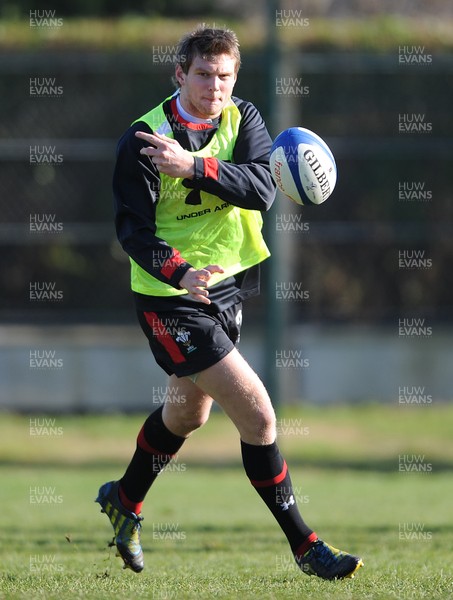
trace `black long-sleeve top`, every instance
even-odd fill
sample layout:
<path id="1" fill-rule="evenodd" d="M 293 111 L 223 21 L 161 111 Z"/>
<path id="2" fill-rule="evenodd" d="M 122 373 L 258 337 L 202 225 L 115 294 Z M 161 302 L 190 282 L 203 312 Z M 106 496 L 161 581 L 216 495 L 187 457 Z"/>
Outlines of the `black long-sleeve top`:
<path id="1" fill-rule="evenodd" d="M 149 158 L 140 154 L 140 149 L 149 144 L 135 136 L 136 131 L 153 132 L 145 122 L 139 121 L 127 130 L 118 143 L 116 164 L 113 179 L 115 222 L 118 238 L 124 250 L 133 260 L 154 277 L 180 290 L 179 281 L 191 266 L 180 256 L 177 248 L 173 248 L 164 240 L 156 236 L 156 207 L 159 200 L 160 180 L 158 170 Z M 197 191 L 206 191 L 229 203 L 244 209 L 267 211 L 275 199 L 275 184 L 270 174 L 269 159 L 271 140 L 262 117 L 254 105 L 233 96 L 232 99 L 241 113 L 240 125 L 231 163 L 214 158 L 194 158 L 195 175 L 192 180 L 184 179 L 182 184 L 188 189 L 187 212 L 196 211 Z M 174 137 L 184 149 L 193 152 L 202 148 L 209 142 L 219 125 L 221 117 L 206 123 L 189 123 L 178 113 L 175 96 L 165 102 L 163 108 L 173 132 Z M 214 308 L 223 310 L 230 304 L 259 292 L 259 269 L 257 265 L 210 288 L 210 297 Z M 160 305 L 167 307 L 173 303 L 193 305 L 194 301 L 185 296 L 167 297 L 150 297 L 135 293 L 138 308 L 157 310 Z M 170 278 L 161 261 L 156 265 L 155 255 L 178 261 L 178 269 L 173 269 Z"/>

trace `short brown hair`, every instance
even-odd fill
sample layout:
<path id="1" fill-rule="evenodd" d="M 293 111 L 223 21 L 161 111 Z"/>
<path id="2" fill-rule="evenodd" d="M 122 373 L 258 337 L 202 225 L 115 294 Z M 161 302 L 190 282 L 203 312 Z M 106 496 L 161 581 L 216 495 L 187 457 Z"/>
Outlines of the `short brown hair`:
<path id="1" fill-rule="evenodd" d="M 206 59 L 222 54 L 226 54 L 232 56 L 236 62 L 235 72 L 237 73 L 240 67 L 241 61 L 238 39 L 234 31 L 226 28 L 212 28 L 204 25 L 200 25 L 193 31 L 187 34 L 179 41 L 176 60 L 181 67 L 183 72 L 187 74 L 196 55 Z"/>

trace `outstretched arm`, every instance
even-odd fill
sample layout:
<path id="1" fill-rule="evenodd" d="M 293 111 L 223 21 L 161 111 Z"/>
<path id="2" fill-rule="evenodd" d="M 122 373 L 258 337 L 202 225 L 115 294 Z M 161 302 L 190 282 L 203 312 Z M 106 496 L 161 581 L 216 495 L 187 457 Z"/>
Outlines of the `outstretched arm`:
<path id="1" fill-rule="evenodd" d="M 251 103 L 243 102 L 239 104 L 242 116 L 238 137 L 233 152 L 233 162 L 229 163 L 215 158 L 195 158 L 194 165 L 195 169 L 194 178 L 184 180 L 184 185 L 189 188 L 202 190 L 215 195 L 223 200 L 241 208 L 263 211 L 267 211 L 271 206 L 275 198 L 276 186 L 270 173 L 269 155 L 272 142 L 263 120 L 257 109 Z"/>

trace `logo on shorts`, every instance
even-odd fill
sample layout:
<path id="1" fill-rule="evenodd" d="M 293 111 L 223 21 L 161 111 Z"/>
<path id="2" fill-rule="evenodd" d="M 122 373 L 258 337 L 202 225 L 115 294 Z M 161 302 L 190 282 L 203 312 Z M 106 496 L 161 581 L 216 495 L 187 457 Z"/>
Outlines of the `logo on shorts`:
<path id="1" fill-rule="evenodd" d="M 190 332 L 187 331 L 185 327 L 181 327 L 177 332 L 177 337 L 176 335 L 175 340 L 183 345 L 187 353 L 191 353 L 193 351 L 197 349 L 197 347 L 192 344 L 190 338 Z"/>

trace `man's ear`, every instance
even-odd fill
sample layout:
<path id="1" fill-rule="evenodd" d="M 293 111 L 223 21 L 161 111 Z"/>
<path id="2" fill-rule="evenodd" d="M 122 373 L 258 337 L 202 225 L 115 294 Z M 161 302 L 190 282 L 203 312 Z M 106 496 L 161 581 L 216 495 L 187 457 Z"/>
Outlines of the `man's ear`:
<path id="1" fill-rule="evenodd" d="M 180 64 L 177 64 L 175 70 L 175 77 L 180 86 L 182 86 L 184 79 L 185 75 Z"/>

